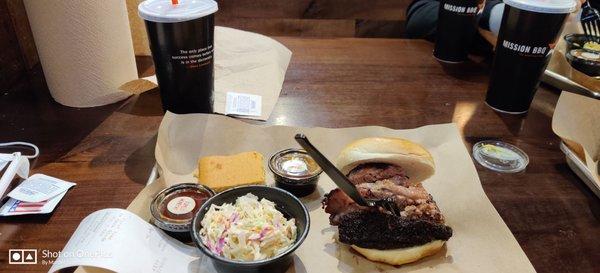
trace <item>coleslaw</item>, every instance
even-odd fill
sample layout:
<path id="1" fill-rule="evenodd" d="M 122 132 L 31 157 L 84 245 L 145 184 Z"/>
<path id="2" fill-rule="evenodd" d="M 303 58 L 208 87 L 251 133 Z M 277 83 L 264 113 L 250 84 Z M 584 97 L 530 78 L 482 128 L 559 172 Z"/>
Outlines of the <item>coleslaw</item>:
<path id="1" fill-rule="evenodd" d="M 274 257 L 288 249 L 296 241 L 297 231 L 294 218 L 287 220 L 282 213 L 277 210 L 274 203 L 264 198 L 259 200 L 257 196 L 250 193 L 237 198 L 235 204 L 227 203 L 220 206 L 212 204 L 202 220 L 200 234 L 202 241 L 213 253 L 229 259 L 243 261 L 256 261 Z"/>

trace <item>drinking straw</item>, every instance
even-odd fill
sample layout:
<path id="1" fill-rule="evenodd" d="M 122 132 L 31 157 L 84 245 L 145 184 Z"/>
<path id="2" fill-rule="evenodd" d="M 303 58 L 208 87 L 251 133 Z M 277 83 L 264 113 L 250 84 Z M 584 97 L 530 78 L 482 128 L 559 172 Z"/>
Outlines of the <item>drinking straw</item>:
<path id="1" fill-rule="evenodd" d="M 177 5 L 179 1 L 180 0 L 171 0 L 171 1 L 173 5 Z"/>

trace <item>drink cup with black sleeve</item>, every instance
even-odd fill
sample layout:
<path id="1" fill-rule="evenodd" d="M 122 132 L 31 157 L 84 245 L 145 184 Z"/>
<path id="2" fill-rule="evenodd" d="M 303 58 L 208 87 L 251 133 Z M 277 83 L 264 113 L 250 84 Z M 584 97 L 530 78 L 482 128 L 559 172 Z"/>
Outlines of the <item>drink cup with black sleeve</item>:
<path id="1" fill-rule="evenodd" d="M 466 61 L 469 47 L 476 32 L 476 17 L 478 10 L 478 6 L 481 0 L 441 0 L 439 8 L 435 47 L 433 55 L 438 60 L 445 63 L 460 63 Z"/>
<path id="2" fill-rule="evenodd" d="M 145 20 L 147 32 L 164 110 L 179 114 L 194 113 L 213 113 L 214 69 L 213 47 L 214 43 L 214 14 L 218 9 L 217 3 L 212 0 L 179 0 L 177 4 L 173 4 L 170 0 L 146 0 L 138 6 L 139 16 Z"/>
<path id="3" fill-rule="evenodd" d="M 528 111 L 541 77 L 549 61 L 554 47 L 560 34 L 566 18 L 569 13 L 575 10 L 576 4 L 575 0 L 504 0 L 505 6 L 496 46 L 496 50 L 486 98 L 486 103 L 496 111 L 511 114 L 522 114 Z"/>

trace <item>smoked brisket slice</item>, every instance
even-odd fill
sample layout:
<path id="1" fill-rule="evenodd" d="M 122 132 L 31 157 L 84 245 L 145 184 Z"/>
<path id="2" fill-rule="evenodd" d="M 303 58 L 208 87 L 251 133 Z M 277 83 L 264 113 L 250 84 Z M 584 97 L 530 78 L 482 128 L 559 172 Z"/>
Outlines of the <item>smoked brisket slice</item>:
<path id="1" fill-rule="evenodd" d="M 425 220 L 417 220 L 394 216 L 383 212 L 359 210 L 344 213 L 339 220 L 339 240 L 343 243 L 371 249 L 394 249 L 422 245 L 435 240 L 448 240 L 452 235 L 452 229 L 444 224 L 440 224 Z"/>

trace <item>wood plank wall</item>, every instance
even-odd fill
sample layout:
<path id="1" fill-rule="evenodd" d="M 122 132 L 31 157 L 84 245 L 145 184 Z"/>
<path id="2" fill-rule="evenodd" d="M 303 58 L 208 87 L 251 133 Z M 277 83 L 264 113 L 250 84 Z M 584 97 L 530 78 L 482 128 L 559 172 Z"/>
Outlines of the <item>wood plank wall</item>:
<path id="1" fill-rule="evenodd" d="M 216 19 L 218 25 L 228 26 L 269 35 L 286 36 L 339 37 L 367 37 L 398 38 L 403 36 L 406 9 L 412 0 L 225 0 L 219 1 L 219 9 Z"/>
<path id="2" fill-rule="evenodd" d="M 219 10 L 216 16 L 217 25 L 226 26 L 274 36 L 339 37 L 403 38 L 406 9 L 412 0 L 216 0 L 219 4 Z M 16 81 L 23 77 L 27 71 L 39 63 L 38 57 L 22 0 L 0 0 L 0 91 L 7 89 Z"/>
<path id="3" fill-rule="evenodd" d="M 18 45 L 8 8 L 7 3 L 3 1 L 0 4 L 0 88 L 4 89 L 14 83 L 21 75 L 25 69 Z"/>
<path id="4" fill-rule="evenodd" d="M 9 88 L 17 81 L 25 76 L 28 70 L 39 64 L 39 60 L 24 6 L 22 0 L 0 0 L 0 96 L 4 90 Z"/>

